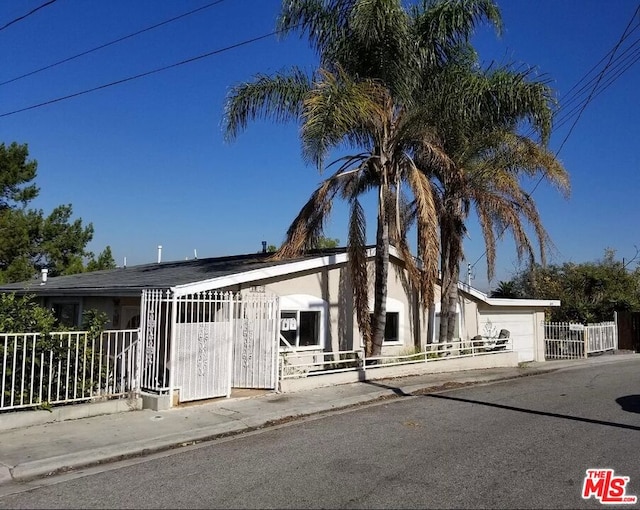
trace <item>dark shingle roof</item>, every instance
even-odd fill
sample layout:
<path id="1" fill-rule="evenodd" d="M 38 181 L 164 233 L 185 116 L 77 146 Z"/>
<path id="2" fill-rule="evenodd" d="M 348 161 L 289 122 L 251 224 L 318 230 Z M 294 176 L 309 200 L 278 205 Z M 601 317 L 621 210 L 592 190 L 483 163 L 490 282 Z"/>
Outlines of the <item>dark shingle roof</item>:
<path id="1" fill-rule="evenodd" d="M 115 269 L 48 278 L 46 283 L 42 284 L 40 278 L 13 284 L 0 285 L 0 292 L 32 293 L 39 295 L 59 295 L 64 294 L 85 295 L 138 295 L 142 289 L 153 288 L 166 288 L 267 267 L 293 262 L 293 259 L 280 261 L 268 260 L 269 253 L 252 254 L 169 262 L 154 263 Z M 314 251 L 294 260 L 301 260 L 331 254 L 344 253 L 346 248 L 337 248 L 328 250 Z"/>

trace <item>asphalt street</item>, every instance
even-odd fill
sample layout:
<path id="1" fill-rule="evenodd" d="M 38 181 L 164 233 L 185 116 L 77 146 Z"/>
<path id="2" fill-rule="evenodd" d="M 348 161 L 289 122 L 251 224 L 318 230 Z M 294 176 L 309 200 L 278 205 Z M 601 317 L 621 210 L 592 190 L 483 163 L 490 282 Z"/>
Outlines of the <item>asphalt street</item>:
<path id="1" fill-rule="evenodd" d="M 640 495 L 640 371 L 637 363 L 615 363 L 589 366 L 426 395 L 410 396 L 350 410 L 331 413 L 250 434 L 198 445 L 191 448 L 84 471 L 14 488 L 12 493 L 0 495 L 0 508 L 602 508 L 596 498 L 582 499 L 583 480 L 587 469 L 609 468 L 628 479 L 626 495 Z"/>

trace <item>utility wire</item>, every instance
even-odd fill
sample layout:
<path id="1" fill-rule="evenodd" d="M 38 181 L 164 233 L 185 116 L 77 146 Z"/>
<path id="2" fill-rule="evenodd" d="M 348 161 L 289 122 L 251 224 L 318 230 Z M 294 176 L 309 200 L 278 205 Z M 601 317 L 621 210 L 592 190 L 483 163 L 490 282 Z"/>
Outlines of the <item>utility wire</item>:
<path id="1" fill-rule="evenodd" d="M 134 37 L 157 28 L 193 14 L 221 3 L 225 0 L 218 0 L 211 3 L 169 19 L 130 34 L 111 41 L 93 48 L 51 64 L 35 70 L 5 81 L 0 82 L 0 86 L 8 84 L 29 76 L 33 75 L 94 52 Z"/>
<path id="2" fill-rule="evenodd" d="M 19 17 L 14 19 L 11 21 L 0 27 L 0 31 L 5 29 L 14 24 L 30 16 L 39 10 L 47 6 L 52 4 L 58 0 L 49 0 L 43 4 L 33 9 L 27 13 Z"/>
<path id="3" fill-rule="evenodd" d="M 598 66 L 604 62 L 615 50 L 615 47 L 606 54 L 590 69 L 584 75 L 580 80 L 574 84 L 572 88 L 565 93 L 565 97 L 571 97 L 571 93 L 594 71 L 598 68 Z M 581 87 L 579 91 L 584 91 L 588 86 L 596 78 L 592 78 L 591 80 Z M 566 107 L 567 103 L 571 102 L 580 95 L 576 92 L 572 98 L 563 104 L 563 107 Z M 640 27 L 640 21 L 627 35 L 627 37 L 634 31 Z M 628 48 L 621 54 L 623 55 L 630 49 Z M 632 46 L 638 43 L 638 39 L 636 42 L 632 44 Z"/>
<path id="4" fill-rule="evenodd" d="M 640 46 L 624 57 L 623 59 L 621 54 L 616 60 L 616 64 L 610 69 L 609 74 L 610 76 L 598 87 L 594 91 L 592 99 L 596 97 L 610 86 L 623 74 L 640 60 Z M 563 114 L 559 116 L 555 126 L 557 128 L 567 123 L 575 114 L 580 108 L 580 104 L 574 106 L 567 112 L 563 112 Z M 632 46 L 625 51 L 626 54 L 634 45 L 640 45 L 640 38 L 634 42 Z"/>
<path id="5" fill-rule="evenodd" d="M 615 54 L 621 45 L 627 37 L 627 33 L 633 21 L 640 10 L 640 4 L 636 9 L 617 44 L 614 47 L 606 64 L 599 74 L 597 80 L 585 102 L 583 104 L 568 132 L 556 152 L 556 156 L 559 154 L 570 136 L 581 117 L 584 111 L 593 98 L 596 91 L 601 81 L 604 77 L 612 62 Z M 543 174 L 529 194 L 530 195 L 535 191 L 545 176 Z"/>
<path id="6" fill-rule="evenodd" d="M 597 88 L 612 63 L 615 54 L 621 45 L 631 32 L 629 30 L 635 18 L 640 10 L 640 5 L 638 5 L 624 31 L 621 37 L 612 50 L 608 53 L 609 58 L 606 64 L 599 73 L 597 77 L 596 82 L 587 98 L 582 104 L 576 118 L 555 154 L 557 156 L 560 152 L 573 131 L 582 114 L 588 105 L 596 95 Z M 545 176 L 544 172 L 528 195 L 532 195 L 534 193 Z M 487 253 L 486 248 L 483 253 L 471 266 L 471 268 L 475 267 L 479 261 L 483 259 Z M 498 240 L 505 232 L 507 228 L 506 226 L 498 236 Z M 592 71 L 590 70 L 578 83 L 583 80 Z M 632 66 L 637 60 L 637 59 L 632 62 Z M 626 71 L 630 66 L 627 66 L 624 71 Z M 611 84 L 610 80 L 607 86 Z M 616 78 L 621 74 L 620 72 Z"/>
<path id="7" fill-rule="evenodd" d="M 107 88 L 144 77 L 177 67 L 234 49 L 249 44 L 271 37 L 279 33 L 281 31 L 275 31 L 270 33 L 250 39 L 216 50 L 194 57 L 169 65 L 105 84 L 44 102 L 16 110 L 0 114 L 0 118 L 45 106 Z"/>

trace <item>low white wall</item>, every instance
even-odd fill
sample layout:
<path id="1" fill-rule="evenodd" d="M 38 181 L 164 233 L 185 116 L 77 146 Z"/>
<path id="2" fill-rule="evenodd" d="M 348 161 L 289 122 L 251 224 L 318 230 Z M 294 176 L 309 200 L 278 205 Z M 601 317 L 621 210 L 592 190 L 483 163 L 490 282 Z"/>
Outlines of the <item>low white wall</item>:
<path id="1" fill-rule="evenodd" d="M 365 370 L 361 370 L 329 374 L 315 375 L 298 378 L 284 379 L 280 381 L 280 392 L 295 392 L 315 388 L 362 381 L 416 375 L 452 372 L 464 370 L 481 369 L 504 367 L 517 367 L 519 362 L 517 352 L 500 352 L 491 354 L 447 359 L 436 359 L 413 364 L 389 366 L 370 367 Z"/>

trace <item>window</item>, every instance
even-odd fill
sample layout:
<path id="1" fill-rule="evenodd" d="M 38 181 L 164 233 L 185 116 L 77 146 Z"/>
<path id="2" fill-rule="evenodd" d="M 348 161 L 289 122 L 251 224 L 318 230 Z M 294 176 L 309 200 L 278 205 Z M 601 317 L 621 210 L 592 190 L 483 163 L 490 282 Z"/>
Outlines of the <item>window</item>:
<path id="1" fill-rule="evenodd" d="M 54 303 L 52 307 L 54 315 L 61 326 L 70 327 L 75 327 L 80 325 L 80 315 L 79 313 L 80 307 L 79 303 L 69 302 L 63 303 Z"/>
<path id="2" fill-rule="evenodd" d="M 433 311 L 432 320 L 431 342 L 436 344 L 439 340 L 439 335 L 441 318 L 440 307 L 440 302 L 436 303 Z M 461 312 L 460 305 L 456 303 L 456 309 L 455 326 L 453 338 L 458 339 L 460 338 L 461 324 Z"/>
<path id="3" fill-rule="evenodd" d="M 399 312 L 388 312 L 386 315 L 386 321 L 384 339 L 384 343 L 395 343 L 399 342 Z"/>
<path id="4" fill-rule="evenodd" d="M 402 345 L 404 342 L 404 337 L 411 333 L 405 329 L 405 304 L 399 300 L 391 297 L 386 297 L 386 322 L 383 343 L 383 345 Z M 374 310 L 374 303 L 371 299 L 369 302 L 369 310 Z"/>
<path id="5" fill-rule="evenodd" d="M 285 347 L 297 348 L 304 347 L 310 347 L 317 348 L 321 347 L 320 327 L 321 311 L 282 311 L 280 318 L 280 346 Z"/>
<path id="6" fill-rule="evenodd" d="M 387 312 L 386 315 L 385 331 L 384 334 L 383 344 L 392 343 L 400 343 L 399 329 L 400 315 L 398 312 Z M 371 314 L 370 317 L 373 322 L 373 314 Z"/>
<path id="7" fill-rule="evenodd" d="M 313 295 L 301 294 L 292 294 L 280 296 L 280 348 L 285 350 L 289 349 L 300 350 L 314 350 L 323 349 L 325 345 L 325 323 L 327 315 L 328 305 L 326 301 Z"/>

